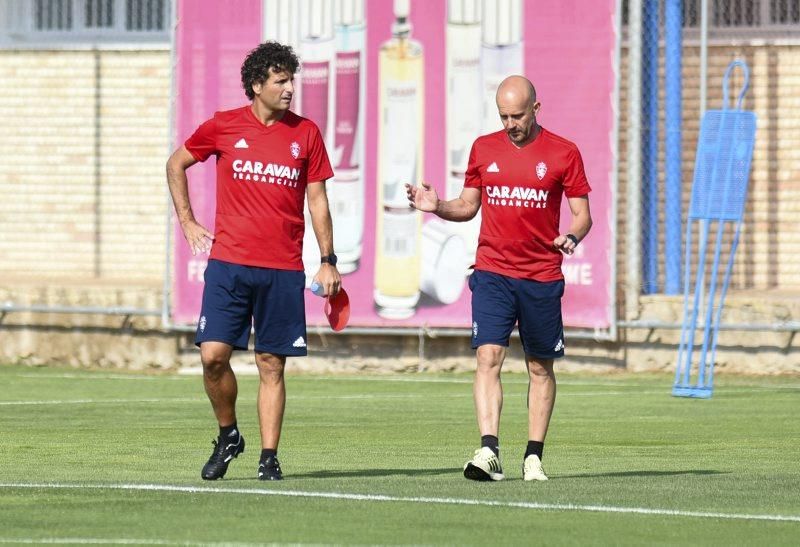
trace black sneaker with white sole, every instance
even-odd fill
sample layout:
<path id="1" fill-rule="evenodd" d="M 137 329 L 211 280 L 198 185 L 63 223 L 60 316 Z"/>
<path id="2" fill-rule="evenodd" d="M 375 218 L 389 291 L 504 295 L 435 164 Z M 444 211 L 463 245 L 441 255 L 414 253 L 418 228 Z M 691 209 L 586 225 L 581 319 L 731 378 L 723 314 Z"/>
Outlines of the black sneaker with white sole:
<path id="1" fill-rule="evenodd" d="M 276 456 L 272 455 L 263 460 L 259 463 L 258 474 L 259 480 L 282 480 L 282 473 L 279 462 Z"/>
<path id="2" fill-rule="evenodd" d="M 215 480 L 223 478 L 231 461 L 244 451 L 245 443 L 243 436 L 240 433 L 234 443 L 232 438 L 225 438 L 221 437 L 211 443 L 215 446 L 209 459 L 202 469 L 201 476 L 203 480 Z"/>

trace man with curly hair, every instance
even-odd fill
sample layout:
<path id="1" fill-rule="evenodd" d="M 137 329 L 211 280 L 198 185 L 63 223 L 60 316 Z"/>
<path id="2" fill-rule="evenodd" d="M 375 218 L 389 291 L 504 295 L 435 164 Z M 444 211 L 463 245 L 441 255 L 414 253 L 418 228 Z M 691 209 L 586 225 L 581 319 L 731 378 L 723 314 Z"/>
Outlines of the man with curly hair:
<path id="1" fill-rule="evenodd" d="M 258 471 L 259 480 L 281 480 L 282 474 L 277 454 L 285 405 L 284 371 L 287 357 L 307 355 L 302 248 L 304 229 L 303 208 L 305 195 L 322 258 L 316 279 L 328 295 L 338 293 L 341 282 L 333 249 L 332 225 L 324 182 L 334 174 L 317 125 L 289 110 L 299 61 L 291 47 L 268 41 L 251 50 L 241 68 L 242 85 L 250 104 L 240 108 L 219 112 L 199 126 L 191 137 L 167 161 L 167 180 L 179 222 L 193 254 L 210 252 L 195 344 L 200 347 L 205 389 L 219 425 L 219 436 L 200 476 L 206 480 L 223 478 L 231 461 L 244 451 L 245 443 L 236 420 L 237 381 L 229 363 L 233 350 L 247 350 L 251 327 L 255 330 L 255 357 L 260 379 L 257 403 L 262 447 Z M 187 168 L 214 155 L 216 159 L 217 196 L 214 234 L 197 222 L 192 211 L 188 190 Z"/>

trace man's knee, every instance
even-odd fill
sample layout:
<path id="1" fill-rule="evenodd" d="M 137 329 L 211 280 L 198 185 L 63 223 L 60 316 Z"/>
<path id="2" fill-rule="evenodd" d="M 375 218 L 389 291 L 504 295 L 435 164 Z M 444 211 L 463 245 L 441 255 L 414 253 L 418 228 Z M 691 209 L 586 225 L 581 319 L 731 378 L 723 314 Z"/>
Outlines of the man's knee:
<path id="1" fill-rule="evenodd" d="M 478 369 L 481 371 L 487 371 L 499 369 L 503 361 L 505 353 L 505 348 L 501 346 L 486 344 L 487 345 L 482 345 L 477 348 L 477 359 Z"/>
<path id="2" fill-rule="evenodd" d="M 539 359 L 528 357 L 527 360 L 528 370 L 534 379 L 541 379 L 554 378 L 554 359 Z"/>
<path id="3" fill-rule="evenodd" d="M 201 360 L 205 376 L 211 379 L 217 379 L 230 369 L 230 352 L 217 347 L 206 347 L 204 343 L 201 347 Z"/>
<path id="4" fill-rule="evenodd" d="M 280 382 L 283 378 L 285 366 L 285 357 L 267 353 L 256 353 L 256 362 L 259 372 L 260 379 L 265 382 L 273 383 Z"/>

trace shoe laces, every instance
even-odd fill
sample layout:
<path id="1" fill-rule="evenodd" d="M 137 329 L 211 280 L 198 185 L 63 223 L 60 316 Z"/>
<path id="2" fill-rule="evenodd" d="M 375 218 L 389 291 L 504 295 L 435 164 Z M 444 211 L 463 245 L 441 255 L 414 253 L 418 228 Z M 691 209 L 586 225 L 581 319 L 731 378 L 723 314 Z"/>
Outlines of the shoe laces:
<path id="1" fill-rule="evenodd" d="M 224 457 L 230 443 L 225 442 L 225 440 L 220 441 L 220 439 L 211 440 L 214 447 L 212 454 L 212 457 L 220 459 Z"/>
<path id="2" fill-rule="evenodd" d="M 497 456 L 492 451 L 490 455 L 486 455 L 484 450 L 482 448 L 475 450 L 475 455 L 474 459 L 483 462 L 487 463 L 495 459 L 499 460 L 498 456 Z"/>
<path id="3" fill-rule="evenodd" d="M 526 472 L 530 471 L 534 471 L 539 473 L 543 473 L 543 468 L 541 460 L 538 459 L 538 458 L 530 457 L 526 458 L 525 459 L 523 467 Z"/>
<path id="4" fill-rule="evenodd" d="M 223 444 L 218 442 L 218 440 L 212 440 L 212 444 L 214 447 L 212 452 L 212 456 L 215 457 L 221 457 L 224 450 Z"/>

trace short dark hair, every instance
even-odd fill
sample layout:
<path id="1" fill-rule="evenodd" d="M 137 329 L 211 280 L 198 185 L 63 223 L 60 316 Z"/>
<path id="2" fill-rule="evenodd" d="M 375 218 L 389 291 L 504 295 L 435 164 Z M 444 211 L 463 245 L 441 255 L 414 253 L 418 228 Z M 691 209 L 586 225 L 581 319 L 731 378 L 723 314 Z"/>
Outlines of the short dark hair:
<path id="1" fill-rule="evenodd" d="M 299 60 L 291 47 L 274 41 L 267 41 L 250 51 L 242 64 L 241 71 L 242 84 L 248 99 L 253 100 L 255 96 L 252 88 L 254 84 L 265 82 L 268 78 L 271 70 L 276 73 L 284 71 L 294 74 L 299 70 Z"/>

